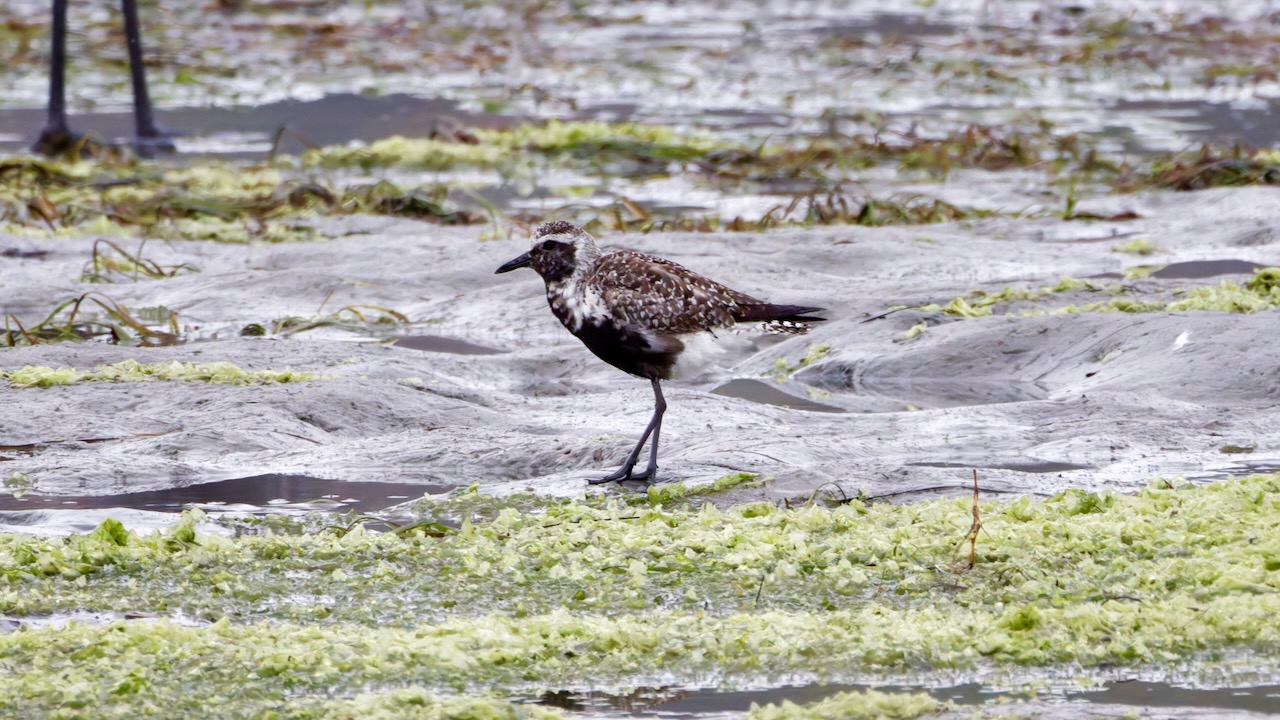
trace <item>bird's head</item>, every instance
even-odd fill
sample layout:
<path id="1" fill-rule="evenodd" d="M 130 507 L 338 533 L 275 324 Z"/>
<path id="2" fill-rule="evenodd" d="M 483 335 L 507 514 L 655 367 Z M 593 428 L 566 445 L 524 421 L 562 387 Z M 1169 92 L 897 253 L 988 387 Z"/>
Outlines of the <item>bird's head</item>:
<path id="1" fill-rule="evenodd" d="M 532 267 L 546 282 L 561 282 L 591 266 L 601 254 L 592 236 L 580 227 L 565 221 L 551 221 L 538 226 L 533 233 L 531 250 L 505 263 L 497 269 L 495 273 L 503 273 L 523 267 Z"/>

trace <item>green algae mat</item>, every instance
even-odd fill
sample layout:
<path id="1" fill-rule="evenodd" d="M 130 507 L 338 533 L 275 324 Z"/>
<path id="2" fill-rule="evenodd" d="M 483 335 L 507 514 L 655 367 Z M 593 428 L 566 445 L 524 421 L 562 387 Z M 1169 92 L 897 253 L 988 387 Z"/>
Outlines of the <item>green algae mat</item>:
<path id="1" fill-rule="evenodd" d="M 722 508 L 678 487 L 573 501 L 524 496 L 497 499 L 470 491 L 416 503 L 417 524 L 381 534 L 327 520 L 223 519 L 236 536 L 198 531 L 208 519 L 194 510 L 165 532 L 139 536 L 110 520 L 88 534 L 52 539 L 0 534 L 0 609 L 12 629 L 0 634 L 0 715 L 7 717 L 551 717 L 560 711 L 512 701 L 559 689 L 614 690 L 659 685 L 734 687 L 813 681 L 855 681 L 943 670 L 953 677 L 1040 671 L 1081 675 L 1102 667 L 1202 668 L 1222 682 L 1225 666 L 1274 677 L 1280 651 L 1280 473 L 1198 486 L 1157 480 L 1137 495 L 1070 493 L 982 504 L 983 524 L 972 569 L 955 552 L 971 523 L 970 500 L 788 507 L 757 503 Z M 928 696 L 853 693 L 808 708 L 786 705 L 755 709 L 755 717 L 912 716 L 940 709 Z"/>

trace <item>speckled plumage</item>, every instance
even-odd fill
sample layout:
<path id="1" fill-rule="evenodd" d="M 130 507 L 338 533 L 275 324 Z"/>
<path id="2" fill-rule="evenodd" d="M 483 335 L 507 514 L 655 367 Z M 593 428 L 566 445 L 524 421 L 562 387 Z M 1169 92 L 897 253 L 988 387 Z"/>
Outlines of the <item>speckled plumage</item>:
<path id="1" fill-rule="evenodd" d="M 544 277 L 549 305 L 558 319 L 599 357 L 627 372 L 644 377 L 667 379 L 674 361 L 683 348 L 685 337 L 693 333 L 748 329 L 763 332 L 805 333 L 812 319 L 802 316 L 819 308 L 772 305 L 697 274 L 672 261 L 626 249 L 602 252 L 588 233 L 570 223 L 559 221 L 542 225 L 535 231 L 530 263 Z"/>
<path id="2" fill-rule="evenodd" d="M 530 266 L 545 280 L 547 300 L 555 316 L 597 356 L 625 372 L 652 380 L 658 406 L 653 419 L 623 469 L 603 481 L 649 477 L 656 471 L 657 436 L 664 406 L 658 381 L 668 379 L 690 340 L 722 330 L 802 334 L 822 318 L 806 315 L 822 308 L 770 304 L 695 273 L 672 261 L 630 250 L 601 251 L 590 234 L 568 222 L 554 220 L 535 229 L 531 251 L 501 266 L 497 273 Z M 650 432 L 654 437 L 649 469 L 639 476 L 633 476 L 631 471 Z"/>

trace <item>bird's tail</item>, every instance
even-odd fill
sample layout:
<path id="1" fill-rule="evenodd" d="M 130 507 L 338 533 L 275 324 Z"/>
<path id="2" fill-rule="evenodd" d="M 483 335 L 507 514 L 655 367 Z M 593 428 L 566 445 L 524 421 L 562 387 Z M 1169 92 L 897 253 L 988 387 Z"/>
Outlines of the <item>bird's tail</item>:
<path id="1" fill-rule="evenodd" d="M 739 305 L 734 319 L 741 323 L 759 322 L 762 330 L 770 333 L 803 334 L 807 333 L 812 323 L 825 321 L 827 318 L 810 315 L 811 313 L 824 312 L 824 308 L 793 305 L 780 305 L 766 303 Z"/>

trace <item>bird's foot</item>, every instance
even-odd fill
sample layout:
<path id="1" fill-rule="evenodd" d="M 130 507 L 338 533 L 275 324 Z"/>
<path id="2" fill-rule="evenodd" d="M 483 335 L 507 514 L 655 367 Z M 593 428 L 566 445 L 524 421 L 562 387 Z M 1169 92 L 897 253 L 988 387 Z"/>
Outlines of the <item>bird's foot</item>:
<path id="1" fill-rule="evenodd" d="M 137 135 L 133 137 L 133 150 L 137 152 L 139 158 L 153 158 L 157 155 L 166 155 L 179 150 L 174 146 L 173 137 L 186 137 L 192 133 L 152 126 L 148 128 L 139 128 Z"/>
<path id="2" fill-rule="evenodd" d="M 138 156 L 149 160 L 161 154 L 170 154 L 176 152 L 176 147 L 172 139 L 184 134 L 156 128 L 152 128 L 148 131 L 140 133 L 134 139 L 134 149 Z"/>
<path id="3" fill-rule="evenodd" d="M 51 125 L 44 128 L 32 146 L 34 152 L 51 157 L 57 157 L 69 154 L 77 155 L 81 158 L 102 157 L 108 149 L 114 146 L 91 134 L 76 132 L 65 126 L 57 126 Z M 134 150 L 138 157 L 150 160 L 158 155 L 172 153 L 177 150 L 171 138 L 182 135 L 154 128 L 136 136 L 133 144 Z"/>
<path id="4" fill-rule="evenodd" d="M 99 139 L 89 135 L 73 131 L 65 126 L 50 125 L 43 128 L 38 137 L 31 147 L 32 151 L 50 157 L 57 157 L 72 153 L 84 158 L 100 155 L 105 147 L 104 143 Z"/>
<path id="5" fill-rule="evenodd" d="M 625 466 L 611 474 L 602 478 L 595 478 L 588 481 L 590 485 L 597 485 L 606 484 L 612 482 L 621 482 L 631 479 L 631 473 L 632 467 Z"/>
<path id="6" fill-rule="evenodd" d="M 618 470 L 611 474 L 602 478 L 592 479 L 587 482 L 592 485 L 598 485 L 613 482 L 638 481 L 650 482 L 656 477 L 657 465 L 651 465 L 643 471 L 637 473 L 633 472 L 634 466 L 624 466 Z"/>

